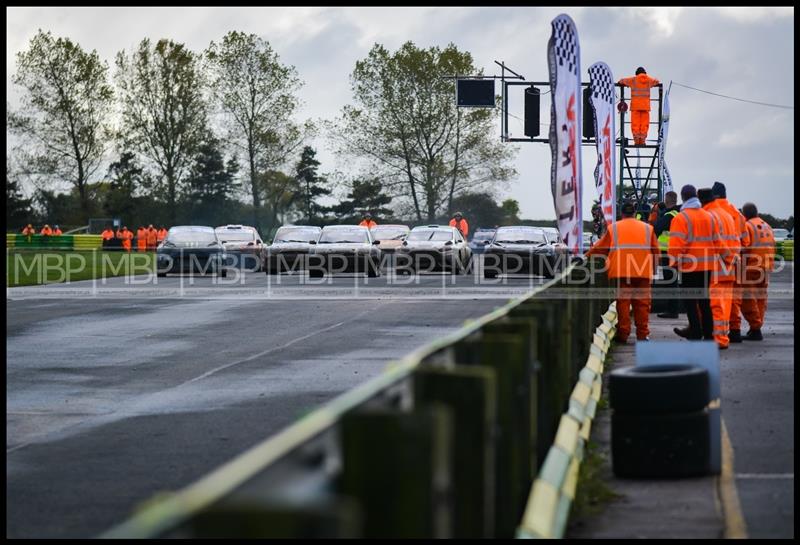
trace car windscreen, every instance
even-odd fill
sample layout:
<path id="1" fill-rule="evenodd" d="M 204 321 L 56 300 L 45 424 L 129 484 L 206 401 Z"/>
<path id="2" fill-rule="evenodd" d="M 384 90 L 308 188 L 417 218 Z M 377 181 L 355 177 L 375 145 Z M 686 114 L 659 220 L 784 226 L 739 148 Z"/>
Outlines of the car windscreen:
<path id="1" fill-rule="evenodd" d="M 407 235 L 409 231 L 405 229 L 399 228 L 388 228 L 378 229 L 372 228 L 373 239 L 381 241 L 386 240 L 402 240 Z"/>
<path id="2" fill-rule="evenodd" d="M 777 229 L 773 229 L 773 234 L 774 238 L 785 238 L 789 233 L 789 231 L 785 229 L 779 228 L 775 228 Z"/>
<path id="3" fill-rule="evenodd" d="M 513 243 L 536 244 L 547 243 L 544 232 L 542 230 L 521 228 L 510 228 L 508 229 L 499 229 L 495 236 L 495 241 L 499 243 Z"/>
<path id="4" fill-rule="evenodd" d="M 279 243 L 289 243 L 293 242 L 302 243 L 306 243 L 312 241 L 316 241 L 319 236 L 319 231 L 314 229 L 302 228 L 286 228 L 284 229 L 279 229 L 275 237 L 274 242 Z"/>
<path id="5" fill-rule="evenodd" d="M 406 239 L 409 241 L 448 241 L 452 240 L 452 233 L 444 230 L 426 230 L 411 231 Z"/>
<path id="6" fill-rule="evenodd" d="M 228 242 L 245 241 L 251 241 L 255 240 L 255 232 L 248 230 L 217 230 L 216 233 L 220 240 Z"/>
<path id="7" fill-rule="evenodd" d="M 496 231 L 479 231 L 474 233 L 472 241 L 473 240 L 489 240 L 494 236 L 495 232 Z"/>
<path id="8" fill-rule="evenodd" d="M 181 230 L 181 231 L 168 232 L 167 241 L 175 243 L 208 243 L 215 242 L 217 239 L 214 233 L 210 231 L 185 231 Z"/>
<path id="9" fill-rule="evenodd" d="M 357 229 L 343 229 L 323 230 L 319 242 L 320 244 L 341 243 L 368 243 L 369 241 L 366 229 Z"/>

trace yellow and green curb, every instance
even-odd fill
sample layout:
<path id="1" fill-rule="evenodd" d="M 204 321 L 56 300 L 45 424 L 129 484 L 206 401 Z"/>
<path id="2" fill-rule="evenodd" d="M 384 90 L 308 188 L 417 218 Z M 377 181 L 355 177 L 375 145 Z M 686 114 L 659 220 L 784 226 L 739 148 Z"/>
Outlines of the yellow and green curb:
<path id="1" fill-rule="evenodd" d="M 587 362 L 580 372 L 579 377 L 570 397 L 568 410 L 561 418 L 554 443 L 550 449 L 540 470 L 538 478 L 534 481 L 521 524 L 517 531 L 517 538 L 562 538 L 566 527 L 570 507 L 575 497 L 579 469 L 602 390 L 602 374 L 605 359 L 616 331 L 617 316 L 616 303 L 612 303 L 603 317 L 603 323 L 596 328 Z"/>

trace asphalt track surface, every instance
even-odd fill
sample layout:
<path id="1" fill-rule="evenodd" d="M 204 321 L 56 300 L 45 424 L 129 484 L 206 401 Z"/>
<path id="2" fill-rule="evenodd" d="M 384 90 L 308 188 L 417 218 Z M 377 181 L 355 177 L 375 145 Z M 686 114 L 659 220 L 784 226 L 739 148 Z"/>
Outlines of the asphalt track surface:
<path id="1" fill-rule="evenodd" d="M 175 277 L 153 279 L 145 276 L 7 290 L 7 538 L 93 537 L 127 518 L 135 507 L 160 492 L 179 490 L 338 395 L 379 374 L 388 362 L 404 355 L 542 283 L 540 277 L 510 277 L 488 282 L 475 276 L 425 275 L 409 278 L 387 275 L 373 280 L 348 274 L 310 284 L 305 276 L 270 277 L 256 273 L 230 279 Z"/>

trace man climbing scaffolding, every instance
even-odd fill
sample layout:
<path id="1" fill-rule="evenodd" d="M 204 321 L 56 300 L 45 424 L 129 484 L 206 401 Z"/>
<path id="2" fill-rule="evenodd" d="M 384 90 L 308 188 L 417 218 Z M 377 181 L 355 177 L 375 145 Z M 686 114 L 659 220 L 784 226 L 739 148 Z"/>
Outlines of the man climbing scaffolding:
<path id="1" fill-rule="evenodd" d="M 645 141 L 649 130 L 650 112 L 650 88 L 660 84 L 659 80 L 648 76 L 644 68 L 638 67 L 634 77 L 623 78 L 619 80 L 618 85 L 626 86 L 631 88 L 631 125 L 634 142 L 634 145 L 645 145 Z"/>

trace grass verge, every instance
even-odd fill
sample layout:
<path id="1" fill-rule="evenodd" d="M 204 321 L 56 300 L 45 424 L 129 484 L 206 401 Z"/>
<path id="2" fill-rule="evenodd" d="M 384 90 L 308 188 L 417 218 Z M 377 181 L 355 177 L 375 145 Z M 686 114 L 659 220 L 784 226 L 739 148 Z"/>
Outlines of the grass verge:
<path id="1" fill-rule="evenodd" d="M 153 271 L 155 266 L 155 252 L 140 253 L 114 252 L 96 250 L 78 251 L 66 251 L 16 250 L 8 249 L 6 254 L 7 274 L 7 287 L 15 287 L 67 282 L 141 274 Z"/>

